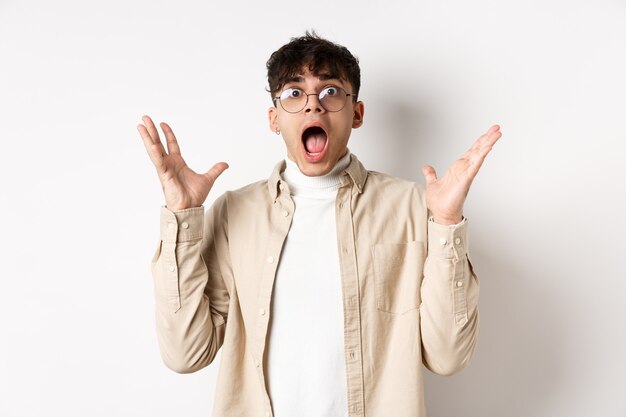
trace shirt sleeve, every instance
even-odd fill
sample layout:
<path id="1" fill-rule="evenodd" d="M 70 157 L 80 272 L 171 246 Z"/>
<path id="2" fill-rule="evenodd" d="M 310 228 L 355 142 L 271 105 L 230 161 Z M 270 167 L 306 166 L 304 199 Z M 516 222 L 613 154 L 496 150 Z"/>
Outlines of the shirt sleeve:
<path id="1" fill-rule="evenodd" d="M 229 302 L 229 295 L 221 275 L 215 252 L 216 245 L 214 211 L 213 206 L 204 217 L 204 207 L 199 207 L 173 212 L 164 207 L 161 209 L 160 232 L 160 242 L 152 262 L 152 272 L 154 280 L 156 303 L 156 328 L 159 347 L 164 362 L 171 369 L 180 373 L 195 372 L 211 363 L 223 342 Z"/>
<path id="2" fill-rule="evenodd" d="M 434 373 L 448 375 L 457 372 L 466 366 L 473 352 L 477 339 L 479 327 L 478 307 L 479 283 L 468 257 L 467 221 L 465 218 L 460 224 L 450 226 L 438 224 L 431 220 L 428 221 L 428 254 L 425 262 L 424 273 L 421 289 L 421 328 L 424 365 Z"/>

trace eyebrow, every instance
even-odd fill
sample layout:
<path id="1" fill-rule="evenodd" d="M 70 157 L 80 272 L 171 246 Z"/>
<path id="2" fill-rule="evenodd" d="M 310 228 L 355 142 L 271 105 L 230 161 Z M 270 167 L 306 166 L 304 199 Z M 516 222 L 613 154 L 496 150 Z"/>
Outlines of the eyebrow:
<path id="1" fill-rule="evenodd" d="M 322 81 L 334 80 L 341 81 L 340 77 L 337 76 L 333 74 L 327 73 L 323 73 L 318 75 L 318 78 Z M 304 77 L 301 75 L 295 75 L 286 79 L 285 84 L 290 83 L 299 83 L 304 81 Z"/>

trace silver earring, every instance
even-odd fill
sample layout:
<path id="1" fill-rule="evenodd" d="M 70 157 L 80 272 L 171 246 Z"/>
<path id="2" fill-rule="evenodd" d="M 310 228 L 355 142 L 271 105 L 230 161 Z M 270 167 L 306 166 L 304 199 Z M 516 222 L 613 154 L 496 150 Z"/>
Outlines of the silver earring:
<path id="1" fill-rule="evenodd" d="M 280 130 L 277 128 L 276 127 L 275 133 L 278 135 L 280 135 Z"/>

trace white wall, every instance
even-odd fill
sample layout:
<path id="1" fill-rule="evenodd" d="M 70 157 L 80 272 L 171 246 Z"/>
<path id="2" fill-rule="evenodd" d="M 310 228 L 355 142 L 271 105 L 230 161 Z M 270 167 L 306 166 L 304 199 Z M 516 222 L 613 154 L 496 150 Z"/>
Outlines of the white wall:
<path id="1" fill-rule="evenodd" d="M 494 122 L 500 123 L 504 134 L 474 183 L 465 212 L 471 222 L 472 256 L 481 280 L 481 338 L 472 364 L 454 377 L 427 376 L 427 405 L 430 417 L 625 417 L 626 411 L 626 280 L 624 254 L 626 202 L 625 193 L 626 2 L 618 0 L 476 1 L 217 2 L 0 0 L 0 176 L 1 186 L 0 417 L 43 416 L 209 416 L 211 411 L 218 364 L 192 375 L 176 375 L 161 364 L 154 331 L 153 289 L 149 263 L 158 240 L 158 212 L 163 200 L 158 182 L 135 128 L 144 112 L 172 124 L 191 167 L 202 171 L 221 159 L 232 164 L 209 197 L 267 176 L 284 151 L 280 139 L 267 129 L 265 63 L 271 52 L 309 27 L 347 46 L 360 58 L 363 74 L 362 99 L 366 102 L 365 126 L 352 134 L 351 149 L 368 167 L 421 181 L 420 167 L 428 162 L 442 171 Z"/>

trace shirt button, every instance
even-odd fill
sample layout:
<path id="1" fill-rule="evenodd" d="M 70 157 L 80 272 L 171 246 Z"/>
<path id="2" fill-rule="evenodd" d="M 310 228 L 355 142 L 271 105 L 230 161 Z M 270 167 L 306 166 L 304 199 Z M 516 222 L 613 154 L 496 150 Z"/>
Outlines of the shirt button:
<path id="1" fill-rule="evenodd" d="M 444 238 L 440 238 L 439 242 L 441 246 L 442 245 L 443 246 L 447 244 L 447 240 Z"/>
<path id="2" fill-rule="evenodd" d="M 456 238 L 455 240 L 455 244 L 459 245 L 461 243 L 461 239 L 460 238 Z"/>
<path id="3" fill-rule="evenodd" d="M 274 258 L 271 256 L 267 258 L 267 262 L 271 264 L 272 263 L 274 262 Z"/>
<path id="4" fill-rule="evenodd" d="M 182 225 L 182 226 L 184 229 L 188 229 L 189 228 L 189 224 L 187 222 L 183 222 Z"/>
<path id="5" fill-rule="evenodd" d="M 174 266 L 170 266 L 169 269 L 171 272 L 175 271 L 175 267 Z"/>
<path id="6" fill-rule="evenodd" d="M 351 351 L 349 355 L 350 359 L 354 360 L 355 359 L 355 355 L 354 351 Z"/>
<path id="7" fill-rule="evenodd" d="M 265 315 L 266 312 L 264 308 L 263 310 L 262 307 L 259 311 L 259 313 L 261 316 Z"/>
<path id="8" fill-rule="evenodd" d="M 463 282 L 461 281 L 457 281 L 456 285 L 457 287 L 461 287 L 463 286 Z"/>
<path id="9" fill-rule="evenodd" d="M 286 210 L 283 211 L 283 216 L 285 217 L 289 216 L 289 212 Z"/>
<path id="10" fill-rule="evenodd" d="M 255 365 L 256 367 L 260 367 L 260 365 L 259 361 L 255 359 Z"/>

